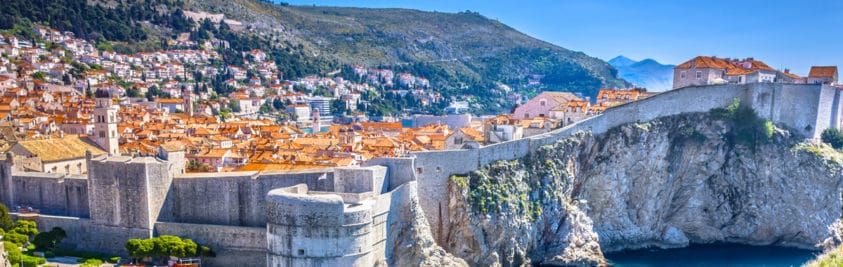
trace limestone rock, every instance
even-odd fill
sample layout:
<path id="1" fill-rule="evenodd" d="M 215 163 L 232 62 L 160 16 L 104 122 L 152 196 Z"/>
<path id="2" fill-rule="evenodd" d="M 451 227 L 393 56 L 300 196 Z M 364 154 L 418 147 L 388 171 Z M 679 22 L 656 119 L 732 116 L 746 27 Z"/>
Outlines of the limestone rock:
<path id="1" fill-rule="evenodd" d="M 393 199 L 391 210 L 397 214 L 397 218 L 390 218 L 388 224 L 389 230 L 387 240 L 388 266 L 468 266 L 464 260 L 454 257 L 436 244 L 429 225 L 418 202 L 418 197 L 415 181 L 405 185 L 406 194 L 393 194 L 404 196 L 398 199 Z"/>
<path id="2" fill-rule="evenodd" d="M 771 140 L 757 138 L 751 142 L 740 142 L 727 134 L 737 131 L 737 124 L 713 118 L 707 112 L 659 118 L 652 122 L 623 125 L 598 136 L 587 133 L 579 133 L 542 148 L 519 160 L 498 162 L 453 180 L 449 188 L 449 220 L 443 248 L 473 266 L 570 265 L 590 266 L 606 264 L 602 252 L 651 247 L 669 248 L 686 246 L 691 243 L 729 242 L 757 245 L 776 245 L 813 248 L 831 235 L 827 229 L 841 218 L 843 173 L 842 154 L 827 147 L 805 144 L 796 130 L 777 130 Z"/>

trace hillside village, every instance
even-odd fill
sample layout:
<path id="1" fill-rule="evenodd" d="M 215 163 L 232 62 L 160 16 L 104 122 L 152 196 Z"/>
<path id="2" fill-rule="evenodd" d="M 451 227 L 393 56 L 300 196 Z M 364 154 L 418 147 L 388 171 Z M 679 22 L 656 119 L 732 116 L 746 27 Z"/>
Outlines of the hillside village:
<path id="1" fill-rule="evenodd" d="M 466 110 L 466 103 L 453 101 L 446 116 L 408 115 L 402 118 L 383 116 L 369 117 L 363 110 L 372 98 L 386 96 L 371 94 L 375 88 L 387 88 L 387 94 L 425 105 L 442 101 L 441 96 L 428 90 L 430 82 L 422 77 L 359 65 L 348 66 L 346 72 L 351 78 L 310 76 L 288 81 L 263 51 L 255 50 L 243 54 L 243 66 L 220 66 L 220 54 L 215 50 L 227 44 L 215 38 L 199 45 L 189 40 L 170 40 L 173 50 L 125 54 L 99 49 L 70 33 L 39 26 L 33 29 L 44 42 L 31 42 L 12 35 L 0 37 L 0 49 L 3 53 L 0 63 L 0 150 L 15 152 L 21 165 L 32 171 L 77 174 L 85 173 L 84 153 L 140 156 L 159 155 L 169 150 L 186 150 L 187 171 L 195 172 L 292 170 L 352 166 L 373 158 L 402 156 L 411 151 L 446 150 L 480 146 L 509 141 L 549 132 L 601 113 L 611 107 L 646 98 L 654 94 L 642 89 L 601 89 L 594 99 L 571 93 L 546 91 L 517 105 L 510 114 L 474 117 L 459 113 Z M 806 78 L 787 71 L 778 71 L 751 57 L 743 60 L 700 56 L 675 67 L 674 88 L 697 85 L 764 82 L 837 84 L 837 67 L 813 67 Z M 222 95 L 203 76 L 221 80 L 230 93 Z"/>
<path id="2" fill-rule="evenodd" d="M 220 56 L 215 48 L 226 45 L 224 41 L 212 40 L 198 45 L 188 40 L 171 40 L 171 47 L 185 48 L 162 51 L 125 54 L 99 49 L 70 33 L 39 26 L 33 29 L 44 42 L 31 42 L 12 35 L 3 35 L 0 41 L 3 56 L 0 63 L 0 135 L 0 150 L 14 152 L 22 166 L 31 171 L 76 174 L 85 173 L 84 153 L 141 156 L 158 155 L 168 150 L 187 150 L 187 171 L 198 172 L 287 170 L 353 166 L 372 158 L 401 156 L 411 151 L 456 149 L 509 141 L 547 132 L 597 114 L 609 107 L 649 96 L 644 90 L 601 90 L 595 105 L 571 93 L 545 92 L 517 107 L 512 114 L 477 117 L 461 113 L 467 105 L 457 100 L 449 109 L 453 114 L 440 116 L 412 115 L 399 119 L 386 116 L 369 117 L 357 108 L 366 106 L 369 99 L 362 99 L 376 87 L 386 87 L 389 95 L 405 96 L 424 105 L 441 101 L 441 96 L 425 89 L 431 85 L 427 79 L 406 73 L 354 65 L 347 67 L 353 82 L 338 76 L 330 77 L 309 76 L 295 80 L 287 80 L 263 51 L 254 50 L 243 55 L 243 66 L 220 66 Z M 233 92 L 222 96 L 203 77 L 225 78 L 224 85 Z"/>

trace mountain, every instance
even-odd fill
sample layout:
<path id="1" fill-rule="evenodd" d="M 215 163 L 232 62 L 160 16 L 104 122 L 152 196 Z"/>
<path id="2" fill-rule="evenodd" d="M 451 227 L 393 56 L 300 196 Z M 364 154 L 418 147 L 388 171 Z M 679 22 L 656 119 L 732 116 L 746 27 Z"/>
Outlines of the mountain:
<path id="1" fill-rule="evenodd" d="M 625 81 L 617 78 L 615 69 L 603 61 L 580 52 L 569 50 L 528 36 L 498 21 L 489 19 L 475 12 L 446 13 L 401 9 L 385 9 L 276 5 L 246 1 L 187 1 L 187 9 L 224 14 L 230 18 L 252 25 L 260 31 L 262 27 L 269 27 L 282 40 L 301 44 L 318 54 L 345 64 L 358 64 L 393 68 L 427 77 L 446 97 L 468 94 L 478 96 L 485 110 L 502 110 L 512 102 L 503 99 L 499 84 L 504 84 L 520 93 L 532 95 L 544 90 L 573 91 L 592 97 L 600 87 L 626 86 Z"/>
<path id="2" fill-rule="evenodd" d="M 608 61 L 608 63 L 616 68 L 618 72 L 618 77 L 627 81 L 636 86 L 643 87 L 655 92 L 668 90 L 672 88 L 673 74 L 673 69 L 676 65 L 668 65 L 662 64 L 652 59 L 647 59 L 639 61 L 632 60 L 623 56 L 618 56 Z"/>
<path id="3" fill-rule="evenodd" d="M 188 33 L 191 39 L 202 40 L 215 37 L 231 42 L 231 47 L 222 52 L 226 53 L 226 64 L 241 64 L 238 54 L 253 49 L 264 49 L 275 60 L 288 80 L 313 74 L 326 76 L 337 73 L 347 78 L 351 77 L 349 65 L 387 68 L 428 78 L 432 85 L 430 89 L 440 94 L 447 101 L 467 99 L 475 111 L 486 113 L 506 111 L 512 105 L 514 96 L 532 96 L 543 90 L 570 91 L 593 97 L 601 87 L 623 87 L 627 84 L 608 63 L 580 52 L 569 50 L 528 36 L 500 22 L 469 11 L 457 13 L 428 12 L 415 10 L 298 6 L 255 0 L 54 0 L 7 0 L 0 12 L 0 28 L 25 31 L 31 22 L 49 25 L 63 31 L 71 31 L 91 41 L 96 41 L 101 49 L 113 49 L 119 52 L 149 51 L 168 47 L 166 40 Z M 213 29 L 219 24 L 205 26 L 200 19 L 225 17 L 226 31 Z M 195 20 L 194 24 L 186 23 L 187 17 Z"/>
<path id="4" fill-rule="evenodd" d="M 613 66 L 617 68 L 618 67 L 628 66 L 638 62 L 623 56 L 618 56 L 606 62 Z"/>

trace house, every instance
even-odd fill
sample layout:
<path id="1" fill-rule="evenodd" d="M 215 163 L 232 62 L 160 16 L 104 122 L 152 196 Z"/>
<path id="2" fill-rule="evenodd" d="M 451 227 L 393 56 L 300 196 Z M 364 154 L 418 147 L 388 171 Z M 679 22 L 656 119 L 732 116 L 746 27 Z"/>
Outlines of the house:
<path id="1" fill-rule="evenodd" d="M 185 110 L 184 104 L 184 100 L 182 99 L 172 98 L 174 99 L 156 99 L 159 104 L 159 108 L 163 110 L 167 110 L 169 113 L 173 113 L 182 112 Z"/>
<path id="2" fill-rule="evenodd" d="M 516 108 L 512 114 L 512 118 L 517 119 L 530 119 L 536 117 L 550 117 L 554 119 L 561 119 L 561 117 L 552 117 L 552 110 L 561 106 L 564 107 L 567 102 L 572 101 L 583 101 L 579 97 L 569 92 L 555 92 L 545 91 Z"/>
<path id="3" fill-rule="evenodd" d="M 559 106 L 551 110 L 552 114 L 551 117 L 560 119 L 563 127 L 574 123 L 584 119 L 591 115 L 590 108 L 591 106 L 589 101 L 581 100 L 572 100 L 574 101 L 569 101 L 564 105 Z"/>
<path id="4" fill-rule="evenodd" d="M 479 147 L 484 140 L 483 134 L 476 130 L 472 128 L 468 127 L 463 127 L 448 136 L 445 140 L 445 150 L 451 150 L 467 148 L 475 148 Z"/>
<path id="5" fill-rule="evenodd" d="M 524 133 L 522 125 L 517 123 L 513 118 L 507 115 L 501 115 L 490 119 L 485 122 L 483 127 L 484 141 L 485 144 L 492 144 L 514 140 L 523 139 Z"/>
<path id="6" fill-rule="evenodd" d="M 12 147 L 9 151 L 14 153 L 14 157 L 15 165 L 24 167 L 24 171 L 32 171 L 52 173 L 75 174 L 82 174 L 87 172 L 86 159 L 86 151 L 91 151 L 92 155 L 96 156 L 105 154 L 106 152 L 98 147 L 92 140 L 75 135 L 69 135 L 58 138 L 20 141 Z"/>
<path id="7" fill-rule="evenodd" d="M 691 86 L 733 83 L 743 84 L 748 83 L 773 82 L 777 82 L 776 78 L 778 71 L 770 67 L 762 61 L 755 60 L 752 58 L 740 59 L 718 58 L 719 57 L 698 56 L 675 67 L 674 72 L 673 89 Z"/>
<path id="8" fill-rule="evenodd" d="M 837 66 L 812 66 L 810 70 L 809 74 L 807 78 L 807 83 L 812 84 L 828 84 L 833 85 L 837 84 L 838 80 L 838 73 Z"/>

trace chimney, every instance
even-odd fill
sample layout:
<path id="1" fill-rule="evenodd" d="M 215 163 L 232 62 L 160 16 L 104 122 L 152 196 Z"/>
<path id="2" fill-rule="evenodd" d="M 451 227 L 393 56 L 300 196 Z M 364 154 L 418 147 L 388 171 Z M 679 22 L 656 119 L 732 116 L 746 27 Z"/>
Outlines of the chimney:
<path id="1" fill-rule="evenodd" d="M 786 68 L 784 69 L 784 73 L 789 74 L 790 72 L 790 70 Z"/>

